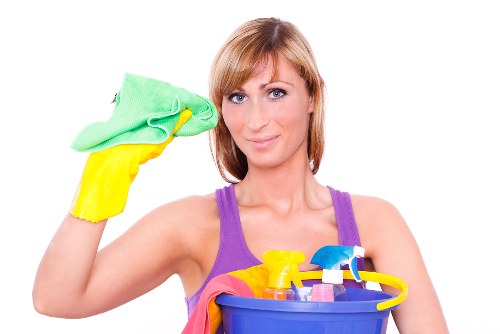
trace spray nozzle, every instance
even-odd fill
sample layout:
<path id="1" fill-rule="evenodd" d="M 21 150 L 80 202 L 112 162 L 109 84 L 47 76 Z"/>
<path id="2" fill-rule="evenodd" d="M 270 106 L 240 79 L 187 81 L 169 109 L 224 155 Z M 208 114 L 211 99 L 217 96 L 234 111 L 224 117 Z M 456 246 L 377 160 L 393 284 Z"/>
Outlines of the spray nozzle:
<path id="1" fill-rule="evenodd" d="M 310 263 L 318 265 L 323 268 L 323 281 L 329 283 L 335 283 L 342 282 L 342 277 L 338 277 L 341 275 L 340 269 L 342 265 L 348 264 L 350 269 L 351 273 L 357 282 L 361 281 L 357 266 L 357 258 L 364 257 L 365 249 L 359 246 L 342 246 L 332 245 L 330 246 L 324 246 L 317 251 L 312 258 Z"/>
<path id="2" fill-rule="evenodd" d="M 302 252 L 296 251 L 270 250 L 263 253 L 263 260 L 269 272 L 269 287 L 287 289 L 291 287 L 291 283 L 293 280 L 294 285 L 299 288 L 304 287 L 299 277 L 299 272 L 298 265 L 305 261 L 305 256 Z"/>

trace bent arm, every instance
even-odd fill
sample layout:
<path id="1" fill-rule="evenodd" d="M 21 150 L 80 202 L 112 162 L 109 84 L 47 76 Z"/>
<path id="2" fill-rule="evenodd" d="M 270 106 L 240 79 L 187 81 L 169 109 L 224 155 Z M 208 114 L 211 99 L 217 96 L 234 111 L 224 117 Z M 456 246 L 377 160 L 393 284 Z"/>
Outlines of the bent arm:
<path id="1" fill-rule="evenodd" d="M 179 226 L 186 221 L 185 214 L 174 205 L 168 204 L 151 212 L 140 220 L 121 236 L 105 247 L 98 251 L 99 245 L 105 226 L 105 221 L 97 224 L 84 221 L 69 215 L 65 218 L 48 247 L 41 261 L 36 277 L 33 290 L 33 303 L 38 312 L 49 316 L 65 318 L 83 318 L 104 312 L 119 306 L 153 289 L 177 272 L 182 265 L 190 258 L 177 231 L 181 230 Z"/>
<path id="2" fill-rule="evenodd" d="M 49 245 L 40 263 L 36 276 L 33 291 L 33 301 L 35 309 L 42 314 L 65 317 L 78 317 L 78 313 L 74 313 L 74 310 L 79 308 L 79 304 L 85 294 L 91 275 L 100 241 L 107 221 L 96 224 L 72 216 L 68 214 L 63 221 Z"/>

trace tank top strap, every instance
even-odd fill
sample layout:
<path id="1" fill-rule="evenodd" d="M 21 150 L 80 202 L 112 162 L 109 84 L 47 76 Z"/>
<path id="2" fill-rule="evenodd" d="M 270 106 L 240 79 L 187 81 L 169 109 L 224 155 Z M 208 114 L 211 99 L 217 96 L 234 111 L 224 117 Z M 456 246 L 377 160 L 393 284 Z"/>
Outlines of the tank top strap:
<path id="1" fill-rule="evenodd" d="M 220 239 L 218 252 L 213 266 L 204 283 L 196 293 L 189 297 L 185 298 L 188 309 L 188 316 L 190 316 L 199 300 L 201 293 L 209 281 L 217 275 L 237 270 L 248 268 L 262 263 L 250 252 L 247 246 L 244 237 L 241 225 L 236 198 L 233 184 L 215 191 L 216 200 L 219 212 L 220 222 Z"/>
<path id="2" fill-rule="evenodd" d="M 339 245 L 350 246 L 361 246 L 361 242 L 353 211 L 351 199 L 349 193 L 336 190 L 332 187 L 328 186 L 333 202 L 338 229 L 338 239 Z M 359 270 L 365 270 L 364 259 L 358 259 L 357 262 Z"/>
<path id="3" fill-rule="evenodd" d="M 223 266 L 223 270 L 235 270 L 244 269 L 254 265 L 260 264 L 260 262 L 249 250 L 244 237 L 236 198 L 233 184 L 230 185 L 216 191 L 216 198 L 218 206 L 220 219 L 220 244 L 219 257 L 224 257 Z"/>
<path id="4" fill-rule="evenodd" d="M 333 187 L 328 187 L 331 195 L 335 211 L 335 215 L 338 227 L 339 239 L 339 244 L 349 246 L 355 246 L 353 245 L 361 246 L 360 239 L 353 213 L 352 205 L 350 197 L 348 193 L 339 191 L 332 188 Z"/>

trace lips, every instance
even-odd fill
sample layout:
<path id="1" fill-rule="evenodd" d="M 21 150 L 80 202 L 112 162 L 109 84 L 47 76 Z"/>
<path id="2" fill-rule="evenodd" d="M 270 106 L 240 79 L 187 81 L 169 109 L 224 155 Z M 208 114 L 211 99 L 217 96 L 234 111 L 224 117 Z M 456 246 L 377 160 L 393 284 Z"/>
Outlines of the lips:
<path id="1" fill-rule="evenodd" d="M 277 136 L 267 136 L 265 137 L 255 138 L 249 139 L 250 144 L 256 148 L 261 149 L 266 148 L 273 144 L 276 140 L 279 137 Z"/>

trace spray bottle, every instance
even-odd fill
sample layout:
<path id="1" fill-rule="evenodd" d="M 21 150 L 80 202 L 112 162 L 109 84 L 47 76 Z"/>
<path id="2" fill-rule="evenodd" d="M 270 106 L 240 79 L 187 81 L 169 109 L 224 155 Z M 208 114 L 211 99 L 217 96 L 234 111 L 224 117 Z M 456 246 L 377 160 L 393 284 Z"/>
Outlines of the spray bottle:
<path id="1" fill-rule="evenodd" d="M 357 258 L 364 257 L 365 249 L 358 246 L 339 246 L 334 245 L 330 246 L 325 246 L 319 249 L 313 256 L 310 263 L 318 265 L 323 268 L 322 283 L 313 285 L 311 301 L 332 301 L 342 298 L 346 291 L 343 285 L 343 272 L 340 270 L 342 265 L 348 264 L 351 272 L 357 282 L 361 281 L 358 271 L 357 264 Z"/>
<path id="2" fill-rule="evenodd" d="M 269 272 L 269 278 L 268 287 L 264 289 L 263 296 L 264 299 L 290 300 L 295 300 L 295 294 L 291 287 L 291 283 L 293 280 L 294 285 L 301 288 L 303 286 L 302 282 L 299 278 L 299 272 L 298 265 L 304 261 L 305 261 L 305 256 L 302 252 L 296 251 L 268 250 L 263 255 L 263 260 Z"/>

